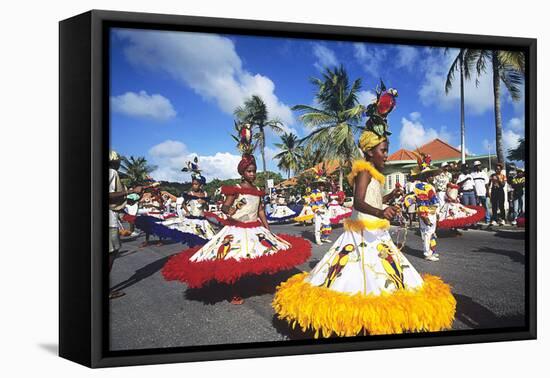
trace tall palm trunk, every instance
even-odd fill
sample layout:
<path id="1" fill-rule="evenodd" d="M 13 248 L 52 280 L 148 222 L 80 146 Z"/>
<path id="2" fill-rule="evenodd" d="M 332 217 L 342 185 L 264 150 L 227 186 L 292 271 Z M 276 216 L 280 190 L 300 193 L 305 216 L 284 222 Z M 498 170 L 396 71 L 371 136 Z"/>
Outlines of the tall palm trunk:
<path id="1" fill-rule="evenodd" d="M 262 162 L 262 167 L 264 174 L 264 189 L 267 193 L 268 191 L 268 174 L 266 169 L 265 154 L 265 134 L 263 126 L 260 126 L 261 140 L 261 145 L 260 143 Z"/>
<path id="2" fill-rule="evenodd" d="M 465 143 L 465 125 L 464 102 L 464 60 L 463 55 L 461 52 L 460 63 L 460 108 L 461 130 L 461 164 L 465 164 L 466 159 L 465 158 L 466 153 L 465 152 L 466 148 Z"/>
<path id="3" fill-rule="evenodd" d="M 498 55 L 498 51 L 494 50 L 492 52 L 493 83 L 494 101 L 495 124 L 496 142 L 496 148 L 497 158 L 498 162 L 504 162 L 505 160 L 503 144 L 502 133 L 502 117 L 500 105 L 500 76 Z"/>

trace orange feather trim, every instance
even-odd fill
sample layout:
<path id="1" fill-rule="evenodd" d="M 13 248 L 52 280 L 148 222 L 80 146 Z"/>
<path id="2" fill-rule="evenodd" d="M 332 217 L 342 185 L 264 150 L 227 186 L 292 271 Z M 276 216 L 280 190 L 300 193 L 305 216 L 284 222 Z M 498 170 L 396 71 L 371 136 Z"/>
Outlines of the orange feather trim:
<path id="1" fill-rule="evenodd" d="M 315 337 L 346 336 L 355 336 L 361 334 L 381 335 L 408 332 L 434 332 L 451 328 L 455 316 L 456 302 L 449 286 L 438 277 L 430 275 L 423 275 L 424 283 L 420 288 L 408 290 L 403 289 L 379 295 L 348 294 L 335 291 L 327 288 L 314 286 L 304 280 L 308 273 L 301 273 L 293 276 L 288 280 L 278 286 L 272 305 L 279 318 L 285 320 L 294 327 L 298 325 L 304 331 L 311 330 L 315 331 Z"/>
<path id="2" fill-rule="evenodd" d="M 371 163 L 365 160 L 361 159 L 353 162 L 352 169 L 350 173 L 347 177 L 349 184 L 352 185 L 356 176 L 363 171 L 368 171 L 374 179 L 378 181 L 383 185 L 385 181 L 385 176 L 378 171 Z"/>
<path id="3" fill-rule="evenodd" d="M 390 222 L 385 219 L 377 218 L 379 219 L 369 220 L 365 219 L 361 220 L 357 219 L 346 219 L 344 222 L 344 229 L 347 231 L 358 232 L 362 232 L 363 230 L 367 230 L 372 231 L 382 229 L 390 229 Z"/>

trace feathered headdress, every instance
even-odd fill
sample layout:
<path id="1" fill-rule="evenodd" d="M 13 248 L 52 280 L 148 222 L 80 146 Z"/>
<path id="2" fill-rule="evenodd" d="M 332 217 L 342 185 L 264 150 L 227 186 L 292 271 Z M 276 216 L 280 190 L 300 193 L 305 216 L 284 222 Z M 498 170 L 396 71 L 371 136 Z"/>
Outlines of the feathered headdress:
<path id="1" fill-rule="evenodd" d="M 367 119 L 364 130 L 359 140 L 359 147 L 364 151 L 372 148 L 384 141 L 392 133 L 388 130 L 387 117 L 389 114 L 395 107 L 398 94 L 397 90 L 392 88 L 386 90 L 386 86 L 381 79 L 380 84 L 376 89 L 376 98 L 372 103 L 367 106 L 366 111 Z"/>
<path id="2" fill-rule="evenodd" d="M 430 155 L 419 151 L 412 151 L 415 156 L 416 156 L 417 160 L 417 166 L 411 170 L 411 175 L 415 176 L 426 175 L 438 174 L 440 171 L 440 169 L 431 165 L 432 159 Z"/>
<path id="3" fill-rule="evenodd" d="M 315 182 L 319 183 L 323 183 L 327 182 L 326 172 L 325 168 L 324 163 L 322 163 L 317 167 L 312 168 L 315 175 L 314 183 Z"/>
<path id="4" fill-rule="evenodd" d="M 191 172 L 191 176 L 192 180 L 195 180 L 203 184 L 207 183 L 205 177 L 201 175 L 201 170 L 199 169 L 198 160 L 198 156 L 196 156 L 192 161 L 188 161 L 185 167 L 180 171 L 185 172 Z"/>
<path id="5" fill-rule="evenodd" d="M 237 147 L 242 154 L 242 158 L 238 165 L 237 169 L 240 175 L 244 174 L 245 169 L 252 164 L 257 164 L 253 155 L 256 145 L 252 141 L 253 138 L 252 125 L 248 123 L 239 123 L 235 122 L 235 128 L 237 131 L 238 136 L 237 137 L 233 135 L 233 139 L 237 141 Z"/>

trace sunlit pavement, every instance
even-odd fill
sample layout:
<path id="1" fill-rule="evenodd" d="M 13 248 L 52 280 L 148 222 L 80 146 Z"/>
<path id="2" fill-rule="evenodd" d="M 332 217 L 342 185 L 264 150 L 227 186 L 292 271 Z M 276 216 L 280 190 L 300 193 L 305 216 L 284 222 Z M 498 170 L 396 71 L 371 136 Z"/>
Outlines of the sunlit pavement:
<path id="1" fill-rule="evenodd" d="M 136 239 L 123 241 L 121 257 L 115 261 L 111 276 L 111 287 L 122 289 L 127 295 L 110 301 L 111 331 L 111 349 L 116 350 L 273 341 L 312 337 L 297 330 L 293 330 L 275 317 L 271 304 L 275 287 L 281 282 L 301 271 L 309 271 L 329 248 L 330 244 L 320 246 L 314 245 L 311 259 L 295 269 L 272 276 L 252 277 L 241 280 L 237 288 L 246 301 L 241 305 L 232 305 L 227 300 L 232 292 L 227 285 L 213 284 L 201 289 L 189 289 L 182 283 L 165 281 L 159 272 L 169 257 L 187 247 L 179 243 L 167 243 L 162 246 L 138 247 L 145 239 L 141 236 Z M 512 227 L 494 227 L 493 230 L 461 230 L 462 236 L 449 232 L 439 232 L 438 247 L 441 261 L 431 262 L 423 259 L 420 237 L 414 229 L 409 230 L 403 251 L 419 273 L 428 273 L 439 276 L 451 286 L 458 304 L 453 330 L 522 326 L 524 321 L 525 279 L 526 256 L 523 230 Z M 299 235 L 311 241 L 313 237 L 313 226 L 289 225 L 272 225 L 274 232 Z M 334 230 L 331 240 L 335 240 L 343 232 L 341 227 Z M 391 233 L 395 234 L 397 230 L 394 226 Z"/>

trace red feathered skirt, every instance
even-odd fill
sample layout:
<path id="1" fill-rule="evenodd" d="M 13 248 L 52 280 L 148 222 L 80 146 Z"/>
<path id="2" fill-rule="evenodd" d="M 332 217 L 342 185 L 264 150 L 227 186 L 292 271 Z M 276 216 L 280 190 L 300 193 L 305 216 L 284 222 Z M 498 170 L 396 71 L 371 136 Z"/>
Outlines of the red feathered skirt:
<path id="1" fill-rule="evenodd" d="M 247 224 L 235 225 L 227 225 L 204 246 L 187 249 L 170 258 L 161 271 L 166 280 L 177 280 L 185 283 L 191 288 L 201 287 L 210 281 L 232 284 L 243 276 L 250 275 L 271 274 L 284 270 L 290 269 L 306 261 L 311 255 L 311 244 L 303 238 L 287 235 L 276 235 L 256 222 Z"/>
<path id="2" fill-rule="evenodd" d="M 437 229 L 445 229 L 460 228 L 475 224 L 485 218 L 485 209 L 480 206 L 465 206 L 459 203 L 445 202 L 441 208 L 439 214 L 439 221 L 437 224 Z"/>

